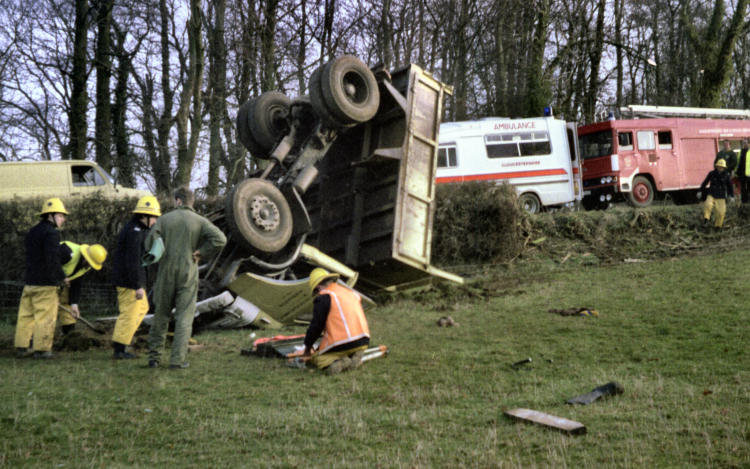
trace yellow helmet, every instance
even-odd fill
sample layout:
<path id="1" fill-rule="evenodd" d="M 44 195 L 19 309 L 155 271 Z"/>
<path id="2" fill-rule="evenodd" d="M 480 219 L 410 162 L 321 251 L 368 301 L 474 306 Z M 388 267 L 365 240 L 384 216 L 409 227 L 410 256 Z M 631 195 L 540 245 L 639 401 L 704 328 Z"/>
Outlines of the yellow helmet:
<path id="1" fill-rule="evenodd" d="M 322 282 L 329 279 L 336 279 L 341 276 L 337 273 L 330 273 L 322 268 L 316 268 L 310 273 L 309 280 L 309 288 L 311 293 L 313 293 L 316 287 Z"/>
<path id="2" fill-rule="evenodd" d="M 715 167 L 718 167 L 727 168 L 726 161 L 722 158 L 721 158 L 717 160 L 715 164 Z"/>
<path id="3" fill-rule="evenodd" d="M 156 197 L 152 196 L 145 196 L 140 198 L 135 209 L 131 212 L 137 214 L 141 214 L 159 217 L 161 214 L 160 205 Z"/>
<path id="4" fill-rule="evenodd" d="M 107 250 L 102 245 L 98 244 L 91 245 L 83 244 L 81 246 L 81 252 L 84 257 L 92 268 L 96 270 L 100 270 L 107 256 Z"/>
<path id="5" fill-rule="evenodd" d="M 42 209 L 39 215 L 42 215 L 50 213 L 59 213 L 68 214 L 60 198 L 50 198 L 43 203 Z"/>

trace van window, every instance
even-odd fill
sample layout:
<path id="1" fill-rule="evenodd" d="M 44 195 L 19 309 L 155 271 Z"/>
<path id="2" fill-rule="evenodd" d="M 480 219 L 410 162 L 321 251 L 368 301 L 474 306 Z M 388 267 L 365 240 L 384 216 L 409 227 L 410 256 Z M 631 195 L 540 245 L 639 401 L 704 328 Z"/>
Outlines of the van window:
<path id="1" fill-rule="evenodd" d="M 438 149 L 438 158 L 437 167 L 441 168 L 448 167 L 457 167 L 456 146 L 450 146 L 448 147 L 442 147 Z"/>
<path id="2" fill-rule="evenodd" d="M 503 158 L 523 156 L 534 156 L 547 155 L 551 154 L 551 146 L 548 133 L 545 131 L 538 131 L 534 132 L 526 132 L 485 135 L 485 141 L 488 158 Z"/>
<path id="3" fill-rule="evenodd" d="M 659 149 L 672 149 L 672 138 L 671 131 L 659 131 L 657 136 L 658 140 Z"/>
<path id="4" fill-rule="evenodd" d="M 632 132 L 622 132 L 618 134 L 618 142 L 619 150 L 625 151 L 634 149 L 633 144 L 633 139 Z"/>
<path id="5" fill-rule="evenodd" d="M 639 150 L 651 150 L 655 149 L 654 135 L 653 131 L 637 131 L 638 146 Z"/>
<path id="6" fill-rule="evenodd" d="M 96 171 L 94 167 L 86 165 L 71 166 L 73 186 L 95 186 L 104 185 L 105 182 L 101 175 Z"/>

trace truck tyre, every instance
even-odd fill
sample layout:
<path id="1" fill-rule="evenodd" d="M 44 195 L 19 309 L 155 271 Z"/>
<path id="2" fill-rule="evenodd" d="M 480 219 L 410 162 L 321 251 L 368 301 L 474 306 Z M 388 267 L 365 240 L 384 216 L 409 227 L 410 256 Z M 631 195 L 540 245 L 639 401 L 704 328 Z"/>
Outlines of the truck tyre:
<path id="1" fill-rule="evenodd" d="M 316 69 L 312 74 L 309 81 L 309 94 L 311 103 L 314 110 L 326 126 L 335 128 L 346 127 L 346 125 L 336 120 L 332 115 L 325 103 L 321 87 L 321 78 L 324 65 Z"/>
<path id="2" fill-rule="evenodd" d="M 251 99 L 240 106 L 237 116 L 237 134 L 238 138 L 242 144 L 250 153 L 254 157 L 262 159 L 268 159 L 268 155 L 263 152 L 258 142 L 254 139 L 249 125 L 249 121 L 248 117 L 254 105 L 254 99 Z"/>
<path id="3" fill-rule="evenodd" d="M 379 106 L 379 92 L 377 82 L 374 75 L 368 67 L 355 56 L 345 55 L 329 61 L 323 68 L 321 78 L 321 90 L 326 106 L 336 120 L 346 124 L 354 124 L 369 121 L 376 113 Z"/>
<path id="4" fill-rule="evenodd" d="M 644 176 L 636 176 L 633 180 L 632 189 L 628 194 L 627 199 L 630 204 L 635 207 L 647 207 L 653 202 L 654 196 L 654 187 L 650 180 Z"/>
<path id="5" fill-rule="evenodd" d="M 540 212 L 542 207 L 541 203 L 539 199 L 535 194 L 531 193 L 523 193 L 519 198 L 519 204 L 521 208 L 525 211 L 530 214 L 535 214 Z"/>
<path id="6" fill-rule="evenodd" d="M 254 100 L 248 116 L 249 129 L 253 138 L 258 144 L 263 154 L 269 155 L 281 138 L 288 133 L 288 127 L 287 118 L 289 111 L 291 101 L 287 96 L 280 92 L 276 91 L 270 91 L 262 94 Z"/>
<path id="7" fill-rule="evenodd" d="M 289 205 L 280 190 L 267 180 L 252 178 L 241 182 L 230 192 L 226 199 L 226 220 L 238 244 L 250 252 L 273 253 L 280 251 L 290 240 L 293 226 L 292 215 Z"/>

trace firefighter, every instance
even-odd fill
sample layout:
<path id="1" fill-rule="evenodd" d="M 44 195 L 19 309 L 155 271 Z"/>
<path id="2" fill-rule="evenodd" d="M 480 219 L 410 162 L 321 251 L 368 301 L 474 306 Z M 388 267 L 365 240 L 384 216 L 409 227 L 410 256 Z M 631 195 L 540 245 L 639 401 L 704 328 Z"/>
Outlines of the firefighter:
<path id="1" fill-rule="evenodd" d="M 58 288 L 66 279 L 61 265 L 59 253 L 60 239 L 59 230 L 65 222 L 67 213 L 60 198 L 50 198 L 44 202 L 40 214 L 41 221 L 28 231 L 25 237 L 26 265 L 25 284 L 19 306 L 14 342 L 17 357 L 21 358 L 29 355 L 31 344 L 33 337 L 33 357 L 38 358 L 52 358 L 51 352 L 58 308 Z"/>
<path id="2" fill-rule="evenodd" d="M 146 292 L 147 282 L 147 272 L 141 261 L 141 257 L 144 251 L 144 242 L 149 230 L 161 215 L 160 205 L 155 196 L 145 196 L 140 198 L 134 210 L 132 218 L 119 233 L 118 242 L 113 261 L 112 282 L 116 287 L 118 298 L 119 315 L 115 324 L 112 338 L 113 354 L 113 359 L 131 359 L 137 357 L 126 350 L 149 308 Z"/>
<path id="3" fill-rule="evenodd" d="M 64 285 L 59 294 L 59 309 L 58 318 L 64 335 L 70 333 L 75 327 L 76 321 L 80 316 L 79 302 L 81 294 L 82 276 L 92 269 L 100 271 L 107 256 L 107 251 L 101 244 L 79 244 L 69 241 L 63 241 L 60 245 L 60 255 L 63 271 L 66 277 Z"/>
<path id="4" fill-rule="evenodd" d="M 313 308 L 313 318 L 307 330 L 304 342 L 305 346 L 304 357 L 310 357 L 310 363 L 321 369 L 326 369 L 327 374 L 336 374 L 343 371 L 357 368 L 361 363 L 362 356 L 369 344 L 369 328 L 364 313 L 360 295 L 345 286 L 337 283 L 338 274 L 329 272 L 321 268 L 316 268 L 310 273 L 309 282 L 310 293 L 315 296 Z M 313 354 L 313 344 L 323 334 L 318 348 Z"/>
<path id="5" fill-rule="evenodd" d="M 733 198 L 734 192 L 725 160 L 720 159 L 715 162 L 715 169 L 709 172 L 700 187 L 701 194 L 705 195 L 704 214 L 704 225 L 708 225 L 713 208 L 716 208 L 715 228 L 722 228 L 726 211 L 726 197 Z M 705 192 L 708 184 L 708 193 Z"/>
<path id="6" fill-rule="evenodd" d="M 726 171 L 731 178 L 734 171 L 737 166 L 738 162 L 736 153 L 731 149 L 731 142 L 728 140 L 723 140 L 723 149 L 718 152 L 715 158 L 714 165 L 716 165 L 720 159 L 724 159 L 726 166 Z"/>
<path id="7" fill-rule="evenodd" d="M 175 328 L 169 367 L 173 369 L 188 368 L 188 364 L 185 360 L 194 317 L 199 281 L 198 266 L 201 259 L 207 259 L 222 249 L 226 242 L 226 237 L 216 226 L 193 210 L 194 196 L 191 190 L 185 187 L 175 191 L 174 198 L 176 209 L 160 217 L 151 229 L 145 243 L 145 249 L 149 251 L 159 238 L 163 241 L 164 251 L 160 260 L 154 288 L 154 315 L 148 336 L 149 358 L 148 367 L 155 368 L 159 366 L 171 312 L 175 309 Z"/>

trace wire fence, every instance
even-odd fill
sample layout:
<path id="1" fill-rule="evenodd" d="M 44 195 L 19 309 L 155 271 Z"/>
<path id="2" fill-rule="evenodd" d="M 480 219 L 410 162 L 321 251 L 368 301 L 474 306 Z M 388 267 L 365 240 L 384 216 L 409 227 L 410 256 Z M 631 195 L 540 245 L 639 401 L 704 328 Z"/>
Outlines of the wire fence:
<path id="1" fill-rule="evenodd" d="M 79 306 L 82 315 L 87 318 L 92 318 L 110 316 L 115 316 L 118 314 L 117 303 L 117 296 L 115 287 L 110 284 L 102 283 L 88 283 L 84 282 L 82 286 L 81 299 Z M 18 307 L 24 285 L 24 282 L 12 281 L 0 281 L 0 321 L 5 322 L 14 322 L 17 316 Z"/>

